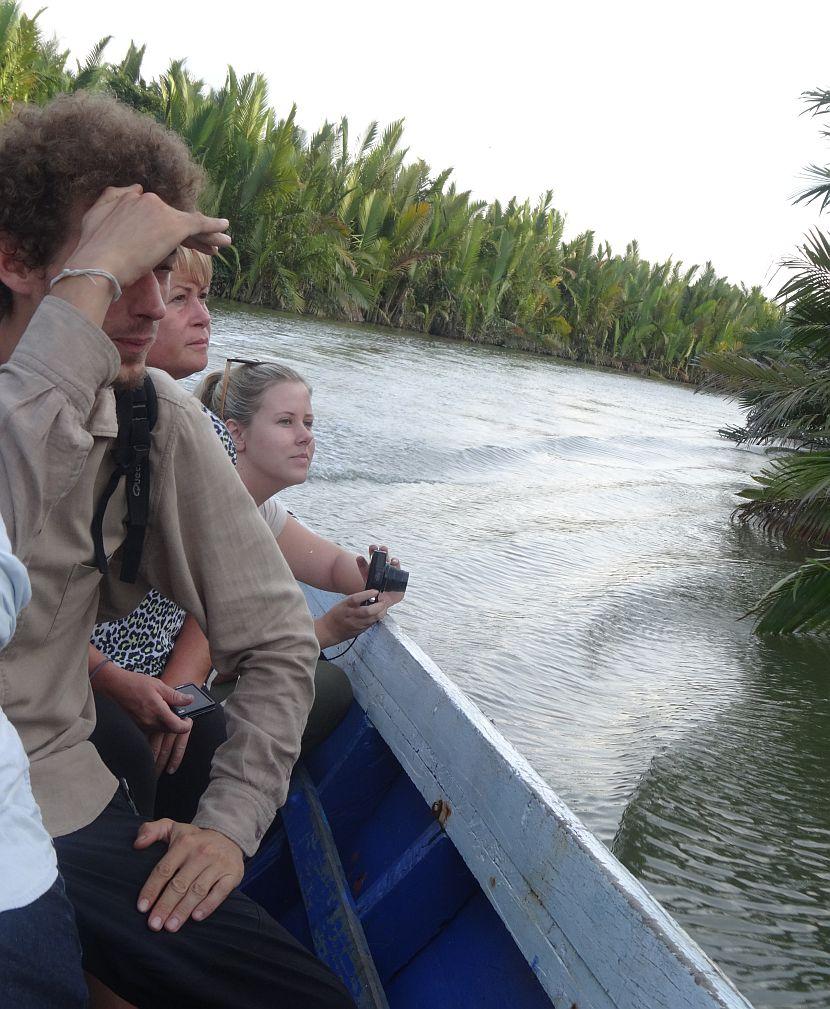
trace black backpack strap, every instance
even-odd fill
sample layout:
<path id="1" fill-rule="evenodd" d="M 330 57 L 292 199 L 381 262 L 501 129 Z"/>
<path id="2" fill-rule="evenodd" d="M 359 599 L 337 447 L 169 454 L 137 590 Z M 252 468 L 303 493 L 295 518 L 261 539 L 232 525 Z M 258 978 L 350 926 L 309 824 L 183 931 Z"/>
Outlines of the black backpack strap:
<path id="1" fill-rule="evenodd" d="M 150 466 L 151 432 L 157 416 L 157 400 L 155 388 L 149 376 L 145 376 L 144 385 L 133 391 L 133 397 L 130 433 L 130 444 L 132 451 L 131 465 L 126 474 L 126 488 L 128 508 L 127 535 L 125 540 L 120 580 L 129 583 L 135 583 L 141 559 L 150 505 Z"/>
<path id="2" fill-rule="evenodd" d="M 106 573 L 108 566 L 103 539 L 103 522 L 107 506 L 121 478 L 129 469 L 130 451 L 129 445 L 130 423 L 132 408 L 132 390 L 119 389 L 115 392 L 118 427 L 118 432 L 113 453 L 115 467 L 97 505 L 92 521 L 91 529 L 95 553 L 96 565 L 101 573 Z"/>
<path id="3" fill-rule="evenodd" d="M 134 389 L 121 389 L 116 391 L 116 406 L 118 421 L 118 433 L 114 450 L 115 468 L 102 494 L 93 517 L 91 528 L 97 567 L 101 573 L 106 573 L 108 566 L 103 539 L 103 522 L 107 506 L 122 476 L 126 476 L 125 485 L 127 500 L 127 532 L 124 547 L 120 581 L 135 583 L 140 563 L 149 513 L 150 493 L 150 465 L 151 433 L 157 419 L 158 409 L 156 390 L 148 374 L 142 386 Z"/>

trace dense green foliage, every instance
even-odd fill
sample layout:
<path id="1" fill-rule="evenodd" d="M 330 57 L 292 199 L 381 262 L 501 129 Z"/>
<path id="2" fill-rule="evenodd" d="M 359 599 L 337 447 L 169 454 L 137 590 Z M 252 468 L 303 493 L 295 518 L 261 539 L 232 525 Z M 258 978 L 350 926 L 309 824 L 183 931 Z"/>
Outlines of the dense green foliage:
<path id="1" fill-rule="evenodd" d="M 635 242 L 620 256 L 588 232 L 564 242 L 564 218 L 553 206 L 550 191 L 537 202 L 482 203 L 455 189 L 448 170 L 435 175 L 423 160 L 408 160 L 401 121 L 380 132 L 375 124 L 353 145 L 346 119 L 307 135 L 296 125 L 295 108 L 282 120 L 270 108 L 262 75 L 239 76 L 230 68 L 223 89 L 209 90 L 177 61 L 158 79 L 147 83 L 140 74 L 144 49 L 132 46 L 121 64 L 104 63 L 105 37 L 75 69 L 67 68 L 67 54 L 41 36 L 37 17 L 24 16 L 16 3 L 0 0 L 0 117 L 17 101 L 42 101 L 62 90 L 101 88 L 167 124 L 184 137 L 212 180 L 205 205 L 229 217 L 236 245 L 218 269 L 215 290 L 218 295 L 292 311 L 400 327 L 555 354 L 563 357 L 688 379 L 693 371 L 695 354 L 737 346 L 745 332 L 772 322 L 777 312 L 757 289 L 738 287 L 717 276 L 711 264 L 684 269 L 680 263 L 651 264 L 641 259 Z"/>
<path id="2" fill-rule="evenodd" d="M 747 410 L 745 426 L 722 433 L 738 441 L 765 445 L 778 450 L 772 463 L 755 478 L 756 484 L 741 493 L 744 500 L 734 514 L 739 521 L 759 527 L 776 536 L 799 539 L 818 548 L 830 548 L 830 237 L 818 230 L 808 237 L 796 257 L 784 264 L 790 275 L 779 295 L 785 314 L 778 324 L 748 338 L 742 352 L 705 354 L 700 362 L 708 374 L 706 385 L 735 395 Z M 774 586 L 757 606 L 759 632 L 782 633 L 798 630 L 830 631 L 830 554 L 826 549 Z M 830 204 L 830 168 L 810 166 L 810 183 L 797 200 L 818 203 L 823 212 Z M 807 93 L 808 108 L 817 116 L 830 115 L 830 90 Z"/>

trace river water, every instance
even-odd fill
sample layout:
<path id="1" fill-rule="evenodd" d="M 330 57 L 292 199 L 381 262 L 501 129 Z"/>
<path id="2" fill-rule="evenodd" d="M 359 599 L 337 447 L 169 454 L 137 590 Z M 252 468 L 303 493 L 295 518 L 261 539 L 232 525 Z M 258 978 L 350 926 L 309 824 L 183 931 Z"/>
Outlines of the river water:
<path id="1" fill-rule="evenodd" d="M 733 405 L 684 387 L 414 334 L 314 321 L 219 303 L 214 306 L 213 362 L 222 365 L 225 356 L 278 358 L 297 367 L 313 384 L 318 450 L 308 484 L 284 492 L 283 500 L 316 530 L 359 552 L 374 541 L 390 544 L 412 574 L 407 599 L 393 612 L 399 623 L 470 696 L 590 827 L 643 882 L 758 1007 L 830 1007 L 830 746 L 830 647 L 811 641 L 763 643 L 740 618 L 764 589 L 794 564 L 794 557 L 728 522 L 736 494 L 765 457 L 719 439 L 717 430 L 741 417 Z"/>

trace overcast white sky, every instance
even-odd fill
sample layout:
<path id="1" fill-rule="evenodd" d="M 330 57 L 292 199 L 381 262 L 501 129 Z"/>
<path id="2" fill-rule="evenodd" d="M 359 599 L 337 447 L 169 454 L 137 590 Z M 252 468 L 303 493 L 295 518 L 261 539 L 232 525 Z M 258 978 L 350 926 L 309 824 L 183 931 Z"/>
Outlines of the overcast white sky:
<path id="1" fill-rule="evenodd" d="M 772 292 L 771 270 L 818 221 L 817 211 L 790 206 L 805 164 L 830 162 L 830 143 L 819 138 L 819 123 L 801 114 L 800 92 L 830 85 L 830 2 L 811 0 L 701 0 L 677 2 L 582 0 L 545 4 L 516 0 L 496 4 L 425 0 L 407 5 L 371 0 L 350 4 L 328 0 L 282 3 L 151 0 L 107 6 L 85 0 L 22 0 L 27 14 L 48 3 L 39 23 L 80 57 L 104 34 L 114 35 L 108 58 L 120 58 L 131 39 L 147 43 L 146 76 L 161 72 L 172 58 L 186 57 L 192 73 L 219 86 L 229 63 L 239 72 L 262 71 L 269 79 L 272 101 L 280 116 L 296 101 L 300 125 L 310 131 L 346 113 L 355 135 L 370 121 L 406 118 L 405 142 L 436 169 L 453 165 L 455 182 L 481 198 L 534 197 L 552 187 L 556 206 L 566 215 L 568 236 L 590 227 L 620 251 L 629 239 L 638 238 L 644 256 L 655 260 L 671 255 L 689 264 L 711 259 L 719 271 L 747 285 L 765 283 Z"/>

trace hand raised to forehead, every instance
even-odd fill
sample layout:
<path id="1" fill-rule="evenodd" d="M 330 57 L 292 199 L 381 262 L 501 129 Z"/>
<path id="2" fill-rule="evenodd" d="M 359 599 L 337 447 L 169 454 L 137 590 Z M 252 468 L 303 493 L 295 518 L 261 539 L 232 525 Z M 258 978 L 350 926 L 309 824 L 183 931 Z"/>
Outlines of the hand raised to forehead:
<path id="1" fill-rule="evenodd" d="M 208 254 L 213 254 L 232 243 L 226 232 L 228 220 L 208 217 L 198 212 L 180 211 L 166 204 L 155 194 L 143 192 L 142 187 L 136 186 L 106 189 L 82 218 L 80 240 L 63 266 L 75 269 L 90 268 L 106 270 L 114 275 L 123 287 L 133 283 L 150 272 L 171 255 L 179 245 L 185 245 Z"/>

